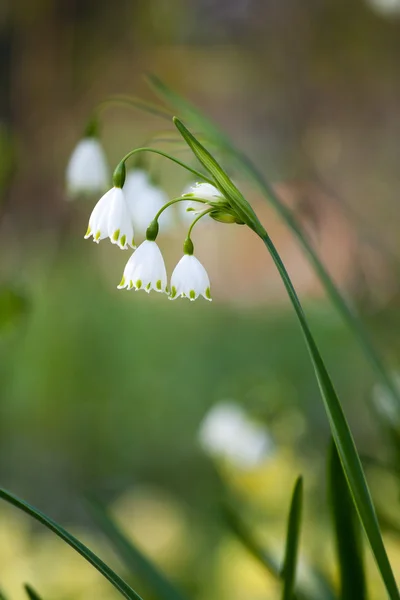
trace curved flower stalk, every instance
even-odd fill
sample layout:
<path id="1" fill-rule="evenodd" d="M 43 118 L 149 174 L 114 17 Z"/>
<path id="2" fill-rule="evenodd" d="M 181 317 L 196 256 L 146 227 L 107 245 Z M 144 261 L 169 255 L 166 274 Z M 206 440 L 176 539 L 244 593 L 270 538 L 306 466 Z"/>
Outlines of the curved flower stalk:
<path id="1" fill-rule="evenodd" d="M 245 470 L 255 468 L 271 457 L 275 449 L 274 444 L 269 434 L 261 425 L 252 421 L 238 404 L 232 401 L 223 401 L 212 407 L 204 418 L 200 426 L 198 435 L 200 444 L 204 451 L 214 457 L 224 459 L 236 466 Z"/>
<path id="2" fill-rule="evenodd" d="M 167 276 L 166 269 L 163 257 L 159 248 L 155 241 L 145 240 L 131 256 L 124 270 L 123 276 L 118 288 L 120 289 L 127 288 L 128 290 L 135 289 L 136 291 L 142 289 L 149 293 L 152 290 L 167 293 Z"/>

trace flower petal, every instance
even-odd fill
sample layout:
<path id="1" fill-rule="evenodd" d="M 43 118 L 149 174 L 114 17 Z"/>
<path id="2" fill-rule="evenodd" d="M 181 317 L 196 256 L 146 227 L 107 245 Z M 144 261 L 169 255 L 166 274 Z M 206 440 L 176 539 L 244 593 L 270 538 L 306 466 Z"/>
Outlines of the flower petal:
<path id="1" fill-rule="evenodd" d="M 122 249 L 127 249 L 129 246 L 134 247 L 133 232 L 133 227 L 131 217 L 125 199 L 123 191 L 121 188 L 114 188 L 114 191 L 108 217 L 108 234 L 112 243 L 117 245 Z"/>

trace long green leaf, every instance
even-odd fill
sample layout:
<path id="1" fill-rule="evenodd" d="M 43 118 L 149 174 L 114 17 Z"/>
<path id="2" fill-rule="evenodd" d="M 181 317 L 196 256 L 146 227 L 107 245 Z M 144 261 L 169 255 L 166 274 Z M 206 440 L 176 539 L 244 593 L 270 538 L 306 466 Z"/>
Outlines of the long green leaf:
<path id="1" fill-rule="evenodd" d="M 330 276 L 300 224 L 291 210 L 286 206 L 251 160 L 238 149 L 234 145 L 231 141 L 215 124 L 184 98 L 172 90 L 163 82 L 152 74 L 147 77 L 150 87 L 167 103 L 178 110 L 207 135 L 210 141 L 230 155 L 234 162 L 257 186 L 263 195 L 270 203 L 297 238 L 304 252 L 319 278 L 332 302 L 357 339 L 365 354 L 370 361 L 378 377 L 391 393 L 400 405 L 400 392 L 394 383 L 382 358 L 371 341 L 368 334 L 359 318 L 346 301 Z"/>
<path id="2" fill-rule="evenodd" d="M 123 596 L 129 600 L 142 600 L 140 596 L 119 576 L 105 563 L 82 543 L 72 535 L 51 519 L 37 509 L 6 490 L 0 488 L 0 497 L 16 507 L 34 518 L 53 532 L 81 555 L 105 577 Z"/>
<path id="3" fill-rule="evenodd" d="M 231 530 L 238 538 L 252 555 L 255 559 L 259 561 L 276 580 L 282 581 L 282 572 L 280 568 L 278 560 L 273 555 L 271 551 L 259 543 L 242 520 L 229 504 L 224 503 L 222 506 L 222 513 L 225 521 Z M 293 600 L 320 600 L 320 597 L 316 597 L 299 588 L 293 596 Z M 333 600 L 333 596 L 329 593 L 323 597 L 329 600 Z"/>
<path id="4" fill-rule="evenodd" d="M 138 573 L 141 577 L 153 591 L 157 597 L 167 600 L 185 600 L 184 597 L 156 566 L 127 538 L 109 514 L 104 506 L 90 499 L 89 504 L 91 514 L 98 525 L 132 573 Z"/>
<path id="5" fill-rule="evenodd" d="M 27 595 L 30 600 L 42 600 L 41 596 L 36 592 L 30 584 L 25 584 L 24 587 L 25 590 Z"/>
<path id="6" fill-rule="evenodd" d="M 355 505 L 369 542 L 377 564 L 391 600 L 399 600 L 400 596 L 384 545 L 372 500 L 355 444 L 338 397 L 310 329 L 300 301 L 287 271 L 271 239 L 257 218 L 252 218 L 253 210 L 249 209 L 241 212 L 247 216 L 246 223 L 263 241 L 269 252 L 281 277 L 299 321 L 311 359 L 332 432 Z M 186 128 L 180 121 L 179 130 L 198 159 L 213 177 L 216 172 L 220 173 L 215 179 L 235 206 L 242 208 L 242 203 L 246 202 L 241 194 L 236 193 L 237 188 L 233 184 L 225 186 L 224 182 L 228 176 L 215 160 Z"/>
<path id="7" fill-rule="evenodd" d="M 289 514 L 287 532 L 285 555 L 282 572 L 284 583 L 282 595 L 282 600 L 293 600 L 296 576 L 296 572 L 300 537 L 302 512 L 303 496 L 303 488 L 302 477 L 299 477 L 296 482 L 294 488 Z"/>
<path id="8" fill-rule="evenodd" d="M 366 600 L 366 588 L 359 524 L 355 519 L 356 515 L 346 480 L 336 447 L 333 442 L 330 447 L 328 468 L 329 478 L 329 488 L 336 543 L 337 554 L 340 573 L 340 600 Z"/>

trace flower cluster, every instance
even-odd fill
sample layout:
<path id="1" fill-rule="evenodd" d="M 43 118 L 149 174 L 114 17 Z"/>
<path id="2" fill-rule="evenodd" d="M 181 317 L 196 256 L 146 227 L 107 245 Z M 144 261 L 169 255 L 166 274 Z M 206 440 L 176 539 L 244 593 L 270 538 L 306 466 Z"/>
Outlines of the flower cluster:
<path id="1" fill-rule="evenodd" d="M 224 198 L 218 189 L 210 183 L 195 183 L 186 188 L 181 196 L 172 200 L 151 180 L 147 172 L 142 168 L 131 169 L 126 173 L 124 159 L 114 172 L 113 181 L 114 185 L 98 201 L 91 214 L 85 238 L 91 238 L 97 243 L 107 238 L 121 249 L 130 248 L 134 250 L 126 265 L 118 289 L 154 291 L 165 293 L 171 300 L 181 297 L 193 301 L 200 296 L 211 301 L 210 281 L 206 269 L 194 255 L 194 248 L 190 235 L 194 224 L 214 211 L 218 213 Z M 79 143 L 70 160 L 67 171 L 67 188 L 75 193 L 86 192 L 96 192 L 104 186 L 108 171 L 103 152 L 99 143 L 96 139 L 87 138 Z M 184 254 L 174 269 L 169 283 L 163 256 L 156 242 L 159 228 L 169 229 L 173 215 L 165 209 L 176 203 L 184 208 L 184 214 L 190 217 L 190 228 L 184 244 Z M 146 239 L 136 248 L 134 233 L 145 234 Z"/>

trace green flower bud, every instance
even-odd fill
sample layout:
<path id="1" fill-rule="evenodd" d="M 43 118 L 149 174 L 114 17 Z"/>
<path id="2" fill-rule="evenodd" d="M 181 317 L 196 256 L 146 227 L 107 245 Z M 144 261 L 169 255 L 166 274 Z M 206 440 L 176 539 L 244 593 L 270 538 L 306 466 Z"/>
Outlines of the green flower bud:
<path id="1" fill-rule="evenodd" d="M 98 138 L 99 134 L 99 128 L 100 130 L 99 122 L 97 118 L 98 117 L 92 117 L 87 123 L 84 130 L 84 138 Z"/>
<path id="2" fill-rule="evenodd" d="M 217 210 L 213 210 L 210 214 L 210 218 L 211 217 L 215 220 L 222 223 L 233 224 L 233 223 L 238 224 L 244 224 L 242 220 L 235 214 L 232 212 L 227 212 L 223 210 L 221 210 L 215 209 Z"/>
<path id="3" fill-rule="evenodd" d="M 194 250 L 194 246 L 192 241 L 188 236 L 185 241 L 183 247 L 183 251 L 185 255 L 189 255 L 189 256 L 193 255 Z"/>
<path id="4" fill-rule="evenodd" d="M 158 235 L 159 229 L 159 227 L 158 220 L 153 220 L 147 229 L 146 234 L 146 239 L 149 241 L 155 241 Z"/>
<path id="5" fill-rule="evenodd" d="M 125 162 L 121 161 L 117 166 L 113 174 L 113 183 L 114 187 L 118 188 L 122 188 L 125 182 L 126 173 Z"/>

